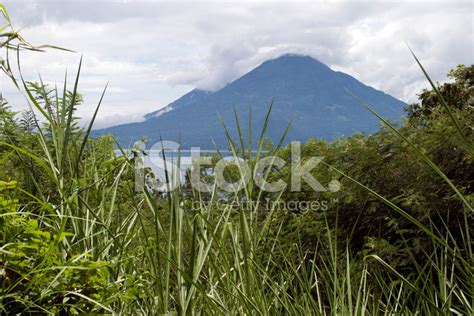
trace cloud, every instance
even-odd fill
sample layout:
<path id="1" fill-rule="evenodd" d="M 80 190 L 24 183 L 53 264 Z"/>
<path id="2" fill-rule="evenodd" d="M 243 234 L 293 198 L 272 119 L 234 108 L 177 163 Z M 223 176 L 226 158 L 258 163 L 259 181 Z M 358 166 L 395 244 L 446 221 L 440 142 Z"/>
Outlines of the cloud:
<path id="1" fill-rule="evenodd" d="M 26 79 L 36 79 L 38 71 L 44 80 L 52 84 L 62 85 L 66 66 L 69 79 L 73 80 L 80 56 L 84 56 L 79 88 L 85 97 L 85 103 L 78 113 L 86 119 L 90 116 L 99 99 L 103 88 L 109 81 L 109 89 L 98 117 L 98 128 L 140 119 L 144 114 L 159 109 L 195 87 L 206 89 L 218 89 L 265 61 L 286 53 L 298 53 L 311 55 L 336 70 L 347 72 L 362 81 L 408 102 L 416 101 L 416 93 L 427 84 L 409 52 L 407 44 L 414 50 L 435 80 L 445 80 L 446 72 L 459 63 L 471 63 L 474 54 L 472 2 L 407 2 L 323 1 L 319 2 L 257 1 L 192 2 L 188 1 L 167 2 L 153 1 L 103 1 L 77 1 L 7 1 L 6 6 L 17 28 L 21 28 L 25 38 L 34 43 L 48 43 L 72 49 L 79 53 L 69 53 L 51 50 L 45 53 L 26 53 L 20 58 Z M 25 100 L 4 77 L 0 77 L 0 90 L 16 109 L 25 108 Z"/>

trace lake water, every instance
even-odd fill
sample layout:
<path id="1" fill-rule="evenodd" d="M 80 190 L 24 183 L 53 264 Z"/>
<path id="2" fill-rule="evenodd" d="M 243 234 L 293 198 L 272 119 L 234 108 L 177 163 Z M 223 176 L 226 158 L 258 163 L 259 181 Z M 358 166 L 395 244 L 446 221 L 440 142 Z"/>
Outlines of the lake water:
<path id="1" fill-rule="evenodd" d="M 149 168 L 157 179 L 162 183 L 166 183 L 166 173 L 167 171 L 169 176 L 171 173 L 176 174 L 179 166 L 179 172 L 178 173 L 182 184 L 184 182 L 186 171 L 191 167 L 193 158 L 196 157 L 201 157 L 217 155 L 219 153 L 215 150 L 199 150 L 199 152 L 195 152 L 193 157 L 193 151 L 189 150 L 182 150 L 178 151 L 170 150 L 165 150 L 164 153 L 166 159 L 163 159 L 163 150 L 145 150 L 146 156 L 141 156 L 142 160 L 142 165 L 136 165 L 136 168 Z M 232 151 L 226 150 L 219 150 L 219 152 L 225 160 L 230 161 L 234 159 Z M 125 150 L 125 153 L 129 154 L 131 150 Z M 117 155 L 121 155 L 121 151 L 116 151 Z M 165 189 L 164 186 L 159 189 Z M 178 167 L 178 157 L 179 159 L 179 165 Z"/>
<path id="2" fill-rule="evenodd" d="M 186 150 L 174 151 L 166 150 L 164 151 L 165 159 L 163 159 L 163 151 L 159 150 L 145 150 L 146 156 L 142 156 L 143 166 L 135 166 L 138 168 L 149 168 L 160 181 L 164 183 L 166 180 L 166 172 L 171 173 L 171 172 L 175 173 L 178 167 L 178 157 L 179 159 L 179 173 L 181 181 L 184 181 L 186 170 L 189 169 L 192 163 L 192 150 Z M 201 157 L 215 155 L 219 153 L 215 150 L 199 150 L 199 156 Z M 228 150 L 219 150 L 220 154 L 227 160 L 231 160 L 233 156 L 232 152 Z M 121 155 L 121 151 L 116 151 L 117 155 Z M 129 154 L 130 150 L 125 150 L 125 153 Z"/>

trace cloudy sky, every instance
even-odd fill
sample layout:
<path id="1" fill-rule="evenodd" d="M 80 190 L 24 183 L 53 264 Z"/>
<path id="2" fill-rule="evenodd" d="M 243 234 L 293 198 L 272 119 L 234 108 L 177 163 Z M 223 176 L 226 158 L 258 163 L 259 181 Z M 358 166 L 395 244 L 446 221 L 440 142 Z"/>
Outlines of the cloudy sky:
<path id="1" fill-rule="evenodd" d="M 144 114 L 159 109 L 195 87 L 203 89 L 216 90 L 265 61 L 286 53 L 299 53 L 313 56 L 334 69 L 346 72 L 365 83 L 382 90 L 406 102 L 415 101 L 417 92 L 427 84 L 409 52 L 407 44 L 414 50 L 434 79 L 443 81 L 447 71 L 459 63 L 470 64 L 474 60 L 474 2 L 441 1 L 249 1 L 92 1 L 15 1 L 3 1 L 9 11 L 15 27 L 33 44 L 52 44 L 73 50 L 77 53 L 49 50 L 44 53 L 22 53 L 21 64 L 26 79 L 36 79 L 39 72 L 45 82 L 62 84 L 66 68 L 72 80 L 82 53 L 84 61 L 79 90 L 85 95 L 85 103 L 78 112 L 85 119 L 89 118 L 107 81 L 109 86 L 96 126 L 103 127 L 125 122 L 140 120 Z M 25 100 L 4 77 L 0 75 L 0 90 L 16 110 L 26 108 Z"/>

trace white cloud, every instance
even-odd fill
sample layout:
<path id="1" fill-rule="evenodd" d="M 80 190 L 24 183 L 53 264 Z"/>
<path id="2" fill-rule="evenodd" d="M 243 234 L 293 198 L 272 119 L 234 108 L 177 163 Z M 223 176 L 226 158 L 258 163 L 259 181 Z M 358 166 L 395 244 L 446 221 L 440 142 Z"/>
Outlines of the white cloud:
<path id="1" fill-rule="evenodd" d="M 15 24 L 31 42 L 52 44 L 76 50 L 77 54 L 51 50 L 45 53 L 26 53 L 22 55 L 22 68 L 27 79 L 35 79 L 38 71 L 46 82 L 62 84 L 66 67 L 72 81 L 81 53 L 84 57 L 79 89 L 84 93 L 86 101 L 79 114 L 86 118 L 90 116 L 106 83 L 111 82 L 98 118 L 98 127 L 140 119 L 144 114 L 159 109 L 194 87 L 213 89 L 221 87 L 268 59 L 290 52 L 308 54 L 338 70 L 345 71 L 360 80 L 408 102 L 414 101 L 420 89 L 427 86 L 407 47 L 407 42 L 417 54 L 435 80 L 444 80 L 447 71 L 459 63 L 472 63 L 473 48 L 473 4 L 469 2 L 409 2 L 397 3 L 389 1 L 374 3 L 362 1 L 333 1 L 305 2 L 271 1 L 209 2 L 109 1 L 93 2 L 75 1 L 7 1 L 6 5 Z M 11 83 L 0 77 L 0 90 L 16 109 L 24 108 L 24 98 L 20 97 Z"/>

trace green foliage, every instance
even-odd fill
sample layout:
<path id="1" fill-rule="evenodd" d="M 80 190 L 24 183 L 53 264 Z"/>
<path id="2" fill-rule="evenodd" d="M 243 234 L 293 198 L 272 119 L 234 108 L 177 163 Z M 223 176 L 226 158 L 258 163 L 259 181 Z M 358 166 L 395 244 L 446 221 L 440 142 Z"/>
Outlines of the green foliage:
<path id="1" fill-rule="evenodd" d="M 454 109 L 468 112 L 472 112 L 472 108 L 474 107 L 474 65 L 468 66 L 462 65 L 458 65 L 456 69 L 451 70 L 448 74 L 448 77 L 453 81 L 442 84 L 439 88 L 440 93 L 448 105 Z M 436 92 L 432 90 L 424 89 L 419 95 L 420 103 L 416 103 L 409 105 L 406 109 L 410 122 L 416 125 L 427 125 L 434 119 L 443 113 L 440 99 Z"/>

